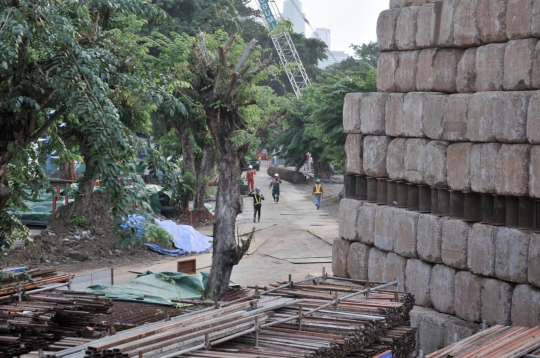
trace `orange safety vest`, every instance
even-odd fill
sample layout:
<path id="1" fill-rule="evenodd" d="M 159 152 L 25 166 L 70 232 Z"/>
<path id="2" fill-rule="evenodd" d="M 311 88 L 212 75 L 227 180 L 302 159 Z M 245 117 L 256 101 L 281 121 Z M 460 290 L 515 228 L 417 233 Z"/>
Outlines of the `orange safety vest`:
<path id="1" fill-rule="evenodd" d="M 321 188 L 322 188 L 321 184 L 316 184 L 315 187 L 315 194 L 322 194 Z"/>

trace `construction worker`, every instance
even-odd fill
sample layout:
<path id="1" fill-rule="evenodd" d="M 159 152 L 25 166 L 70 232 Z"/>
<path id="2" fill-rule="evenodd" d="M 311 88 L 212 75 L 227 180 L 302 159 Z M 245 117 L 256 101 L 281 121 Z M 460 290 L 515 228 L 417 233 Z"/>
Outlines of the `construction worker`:
<path id="1" fill-rule="evenodd" d="M 248 170 L 246 173 L 247 184 L 248 186 L 248 190 L 253 191 L 254 189 L 254 175 L 256 175 L 256 170 L 253 169 L 252 165 L 249 165 Z"/>
<path id="2" fill-rule="evenodd" d="M 317 179 L 314 186 L 312 191 L 314 198 L 315 204 L 317 208 L 318 211 L 322 203 L 321 202 L 322 200 L 323 190 L 320 179 Z"/>
<path id="3" fill-rule="evenodd" d="M 253 222 L 256 222 L 256 217 L 258 213 L 258 222 L 260 222 L 261 209 L 262 205 L 262 200 L 264 200 L 264 196 L 260 193 L 260 188 L 256 186 L 255 190 L 255 194 L 252 190 L 248 195 L 254 198 L 254 213 Z"/>
<path id="4" fill-rule="evenodd" d="M 279 174 L 276 173 L 273 178 L 269 188 L 272 188 L 272 195 L 276 204 L 279 202 L 280 189 L 280 185 L 282 182 L 279 177 Z"/>

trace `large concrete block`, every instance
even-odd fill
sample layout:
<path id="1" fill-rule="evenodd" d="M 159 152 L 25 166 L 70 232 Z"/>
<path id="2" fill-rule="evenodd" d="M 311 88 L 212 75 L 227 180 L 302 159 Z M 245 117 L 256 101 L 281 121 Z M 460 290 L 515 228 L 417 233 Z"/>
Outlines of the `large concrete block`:
<path id="1" fill-rule="evenodd" d="M 452 141 L 468 141 L 468 135 L 467 131 L 468 123 L 468 108 L 472 95 L 468 94 L 455 94 L 447 97 L 443 118 L 442 128 L 443 130 L 443 140 Z"/>
<path id="2" fill-rule="evenodd" d="M 345 147 L 345 162 L 346 172 L 352 174 L 364 175 L 363 164 L 363 136 L 360 134 L 348 134 L 346 138 Z"/>
<path id="3" fill-rule="evenodd" d="M 535 327 L 540 325 L 540 290 L 528 285 L 517 285 L 514 291 L 512 299 L 512 312 L 511 317 L 512 325 L 528 327 Z"/>
<path id="4" fill-rule="evenodd" d="M 381 12 L 378 19 L 377 26 L 377 41 L 380 51 L 392 51 L 397 50 L 396 40 L 395 36 L 398 17 L 400 13 L 400 9 L 390 9 Z"/>
<path id="5" fill-rule="evenodd" d="M 475 67 L 477 72 L 475 87 L 478 92 L 491 91 L 499 91 L 503 89 L 504 69 L 504 61 L 506 44 L 487 44 L 489 45 L 478 47 L 476 54 L 476 62 Z"/>
<path id="6" fill-rule="evenodd" d="M 540 37 L 540 2 L 536 1 L 533 1 L 532 5 L 531 22 L 531 32 L 532 36 L 537 38 Z"/>
<path id="7" fill-rule="evenodd" d="M 496 103 L 497 99 L 502 94 L 499 92 L 480 92 L 473 95 L 469 103 L 467 133 L 469 140 L 477 142 L 491 142 L 496 140 L 493 131 L 493 124 L 496 117 L 501 115 L 496 112 L 497 107 Z"/>
<path id="8" fill-rule="evenodd" d="M 528 257 L 528 279 L 529 283 L 539 288 L 540 288 L 540 234 L 532 233 L 531 240 L 529 248 Z"/>
<path id="9" fill-rule="evenodd" d="M 476 92 L 476 79 L 477 75 L 476 70 L 476 59 L 477 49 L 476 47 L 470 48 L 465 51 L 458 64 L 457 72 L 456 77 L 456 88 L 457 92 L 462 93 L 472 93 Z"/>
<path id="10" fill-rule="evenodd" d="M 503 144 L 497 157 L 496 169 L 498 174 L 495 178 L 495 186 L 497 193 L 501 195 L 518 196 L 527 196 L 529 192 L 529 162 L 531 146 L 527 144 Z"/>
<path id="11" fill-rule="evenodd" d="M 388 93 L 367 93 L 362 97 L 360 107 L 361 129 L 361 133 L 372 135 L 385 135 L 386 104 Z"/>
<path id="12" fill-rule="evenodd" d="M 455 286 L 454 305 L 456 316 L 467 321 L 476 322 L 480 322 L 481 318 L 481 298 L 482 278 L 466 271 L 461 271 L 456 274 L 455 279 Z"/>
<path id="13" fill-rule="evenodd" d="M 433 306 L 439 312 L 450 314 L 454 314 L 454 305 L 455 283 L 455 276 L 457 271 L 455 269 L 442 265 L 435 265 L 433 268 L 431 278 L 431 298 Z"/>
<path id="14" fill-rule="evenodd" d="M 394 244 L 393 251 L 402 256 L 409 258 L 417 258 L 417 231 L 420 214 L 416 212 L 412 212 L 404 210 L 395 209 L 394 221 L 388 224 L 393 226 L 393 230 Z"/>
<path id="15" fill-rule="evenodd" d="M 349 93 L 345 95 L 343 114 L 343 121 L 344 129 L 345 133 L 360 133 L 361 126 L 360 113 L 360 103 L 363 93 Z"/>
<path id="16" fill-rule="evenodd" d="M 442 232 L 442 226 L 446 218 L 440 218 L 436 216 L 427 214 L 423 214 L 419 216 L 418 225 L 417 248 L 418 250 L 418 257 L 424 261 L 435 263 L 442 263 L 441 254 Z"/>
<path id="17" fill-rule="evenodd" d="M 456 8 L 459 3 L 459 0 L 448 0 L 443 2 L 442 1 L 441 15 L 439 23 L 439 32 L 437 37 L 436 35 L 436 47 L 454 47 L 454 15 Z"/>
<path id="18" fill-rule="evenodd" d="M 417 22 L 416 45 L 418 48 L 433 47 L 435 42 L 435 37 L 437 33 L 438 27 L 437 17 L 440 16 L 441 6 L 443 4 L 427 4 L 422 6 L 421 6 L 417 16 Z"/>
<path id="19" fill-rule="evenodd" d="M 387 160 L 387 170 L 389 178 L 395 180 L 404 180 L 406 171 L 405 168 L 405 159 L 407 144 L 407 138 L 396 138 L 388 145 Z"/>
<path id="20" fill-rule="evenodd" d="M 527 115 L 529 100 L 531 93 L 526 91 L 521 92 L 501 92 L 495 96 L 492 105 L 494 117 L 493 118 L 493 133 L 497 141 L 505 143 L 527 143 L 527 137 L 526 133 L 527 123 Z"/>
<path id="21" fill-rule="evenodd" d="M 477 20 L 477 16 L 478 0 L 461 0 L 454 12 L 454 42 L 457 47 L 469 47 L 481 44 Z"/>
<path id="22" fill-rule="evenodd" d="M 348 270 L 348 259 L 349 249 L 352 242 L 345 240 L 339 238 L 334 240 L 332 248 L 332 271 L 335 276 L 347 278 L 349 277 Z"/>
<path id="23" fill-rule="evenodd" d="M 369 253 L 371 246 L 366 245 L 358 242 L 353 242 L 350 246 L 348 254 L 347 265 L 347 269 L 350 278 L 358 280 L 368 280 L 368 275 Z"/>
<path id="24" fill-rule="evenodd" d="M 531 149 L 529 169 L 529 195 L 534 198 L 540 198 L 540 146 L 533 146 Z"/>
<path id="25" fill-rule="evenodd" d="M 535 91 L 529 99 L 529 105 L 527 113 L 527 138 L 530 143 L 535 144 L 540 144 L 540 91 Z"/>
<path id="26" fill-rule="evenodd" d="M 399 63 L 399 52 L 395 51 L 393 52 L 385 52 L 381 53 L 378 59 L 377 84 L 377 90 L 380 92 L 396 92 L 395 80 L 395 76 Z"/>
<path id="27" fill-rule="evenodd" d="M 441 141 L 431 141 L 426 146 L 424 150 L 424 181 L 430 186 L 439 188 L 443 188 L 447 186 L 447 175 L 446 154 L 449 143 Z"/>
<path id="28" fill-rule="evenodd" d="M 532 89 L 532 80 L 533 64 L 536 46 L 538 42 L 538 39 L 533 39 L 514 40 L 510 41 L 506 46 L 504 64 L 504 73 L 503 88 L 508 91 L 520 91 Z"/>
<path id="29" fill-rule="evenodd" d="M 414 306 L 413 310 L 410 312 L 411 320 L 411 327 L 417 328 L 417 348 L 414 356 L 418 357 L 418 351 L 422 350 L 425 355 L 432 353 L 444 347 L 445 324 L 451 316 L 438 312 L 434 310 L 418 306 Z"/>
<path id="30" fill-rule="evenodd" d="M 498 227 L 481 224 L 474 224 L 469 234 L 467 260 L 468 269 L 473 273 L 485 276 L 495 276 L 495 244 L 498 231 Z"/>
<path id="31" fill-rule="evenodd" d="M 448 93 L 453 93 L 457 92 L 457 84 L 458 66 L 465 51 L 457 49 L 442 49 L 437 52 L 434 64 L 434 71 L 433 90 Z"/>
<path id="32" fill-rule="evenodd" d="M 420 51 L 417 64 L 416 83 L 416 91 L 432 91 L 434 87 L 434 68 L 438 50 L 434 48 L 428 48 Z"/>
<path id="33" fill-rule="evenodd" d="M 357 222 L 359 211 L 364 202 L 356 200 L 350 199 L 343 199 L 340 201 L 339 214 L 339 233 L 340 237 L 346 240 L 351 241 L 358 241 Z"/>
<path id="34" fill-rule="evenodd" d="M 388 253 L 384 251 L 380 250 L 376 248 L 371 248 L 369 253 L 368 268 L 368 277 L 370 282 L 384 282 L 385 280 L 384 271 L 386 266 L 386 262 Z"/>
<path id="35" fill-rule="evenodd" d="M 491 326 L 499 324 L 500 325 L 511 325 L 511 317 L 512 297 L 514 286 L 505 282 L 493 279 L 484 279 L 483 281 L 481 293 L 482 309 L 482 320 L 486 321 L 487 325 Z"/>
<path id="36" fill-rule="evenodd" d="M 422 115 L 422 124 L 423 130 L 426 136 L 432 139 L 441 140 L 443 136 L 444 132 L 443 124 L 444 114 L 446 103 L 448 96 L 435 94 L 433 95 L 427 95 L 424 103 L 424 107 Z"/>
<path id="37" fill-rule="evenodd" d="M 385 122 L 386 135 L 396 137 L 403 136 L 403 113 L 404 100 L 405 94 L 401 93 L 393 93 L 389 95 L 386 104 L 386 124 Z"/>
<path id="38" fill-rule="evenodd" d="M 396 29 L 396 36 L 395 34 L 397 48 L 400 50 L 408 50 L 416 48 L 416 38 L 418 27 L 417 22 L 418 14 L 421 8 L 416 6 L 412 6 L 410 7 L 402 8 L 399 15 L 397 22 Z"/>
<path id="39" fill-rule="evenodd" d="M 443 263 L 454 268 L 466 270 L 467 268 L 468 244 L 470 225 L 461 220 L 448 220 L 443 223 L 442 232 L 441 255 Z"/>
<path id="40" fill-rule="evenodd" d="M 393 251 L 395 242 L 394 231 L 393 225 L 395 218 L 395 214 L 396 212 L 394 208 L 390 208 L 386 206 L 381 206 L 376 209 L 375 216 L 374 243 L 377 248 L 387 251 Z"/>
<path id="41" fill-rule="evenodd" d="M 384 282 L 391 282 L 397 279 L 398 281 L 398 285 L 397 290 L 404 292 L 405 290 L 405 279 L 407 259 L 403 257 L 392 252 L 389 252 L 387 256 L 385 264 L 384 277 Z"/>
<path id="42" fill-rule="evenodd" d="M 358 236 L 361 243 L 370 245 L 374 245 L 375 219 L 376 210 L 378 207 L 378 205 L 370 203 L 366 203 L 361 206 L 358 216 L 357 227 Z"/>
<path id="43" fill-rule="evenodd" d="M 364 170 L 367 176 L 376 177 L 387 177 L 386 161 L 388 146 L 392 140 L 390 137 L 382 136 L 368 136 L 364 138 L 363 160 Z"/>
<path id="44" fill-rule="evenodd" d="M 417 90 L 416 85 L 416 78 L 418 70 L 419 58 L 420 50 L 416 50 L 414 51 L 405 51 L 399 52 L 399 64 L 395 73 L 395 92 L 411 92 Z M 385 69 L 378 69 L 378 73 Z"/>
<path id="45" fill-rule="evenodd" d="M 425 148 L 430 141 L 426 139 L 418 139 L 412 138 L 407 140 L 406 152 L 405 161 L 405 177 L 407 181 L 412 183 L 419 184 L 424 184 L 424 154 Z"/>
<path id="46" fill-rule="evenodd" d="M 423 119 L 425 115 L 425 110 L 426 104 L 435 94 L 427 92 L 413 92 L 405 95 L 403 107 L 403 118 L 402 131 L 404 136 L 411 137 L 426 137 L 423 128 Z"/>
<path id="47" fill-rule="evenodd" d="M 528 280 L 527 271 L 529 246 L 531 239 L 531 235 L 516 229 L 508 228 L 502 228 L 498 231 L 495 243 L 495 276 L 500 279 L 512 282 L 521 283 L 526 283 Z"/>
<path id="48" fill-rule="evenodd" d="M 415 304 L 420 306 L 429 307 L 431 306 L 431 276 L 432 266 L 429 264 L 417 259 L 411 259 L 407 261 L 406 274 L 406 290 L 415 296 Z"/>
<path id="49" fill-rule="evenodd" d="M 507 7 L 506 18 L 506 27 L 507 37 L 512 40 L 515 39 L 519 39 L 531 37 L 532 9 L 532 4 L 534 0 L 509 0 Z"/>
<path id="50" fill-rule="evenodd" d="M 508 39 L 506 33 L 506 9 L 508 0 L 478 0 L 478 23 L 480 35 L 482 42 L 488 44 L 486 43 L 506 42 Z"/>
<path id="51" fill-rule="evenodd" d="M 445 323 L 444 340 L 444 346 L 447 346 L 462 340 L 471 336 L 477 333 L 481 329 L 480 325 L 475 323 L 466 321 L 453 316 L 449 316 Z"/>
<path id="52" fill-rule="evenodd" d="M 483 193 L 496 193 L 495 179 L 499 174 L 497 170 L 497 160 L 500 149 L 502 145 L 498 143 L 488 143 L 484 144 L 474 144 L 471 156 L 471 187 L 473 191 Z"/>
<path id="53" fill-rule="evenodd" d="M 471 191 L 471 157 L 473 149 L 473 143 L 455 143 L 450 145 L 447 150 L 447 171 L 448 185 L 450 189 L 462 191 Z"/>
<path id="54" fill-rule="evenodd" d="M 403 7 L 410 6 L 411 0 L 390 0 L 390 8 L 393 9 L 397 8 L 399 9 Z"/>

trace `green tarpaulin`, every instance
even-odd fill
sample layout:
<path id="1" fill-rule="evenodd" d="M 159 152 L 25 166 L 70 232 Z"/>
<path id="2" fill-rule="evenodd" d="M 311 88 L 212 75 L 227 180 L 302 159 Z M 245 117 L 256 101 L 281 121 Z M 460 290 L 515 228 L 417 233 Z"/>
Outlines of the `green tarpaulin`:
<path id="1" fill-rule="evenodd" d="M 53 207 L 52 200 L 53 193 L 48 193 L 44 190 L 39 192 L 39 193 L 36 199 L 31 198 L 31 193 L 27 190 L 28 198 L 23 202 L 28 206 L 28 210 L 24 211 L 19 209 L 11 210 L 14 212 L 24 221 L 42 221 L 47 222 L 52 212 Z M 65 201 L 65 197 L 62 197 L 57 200 L 57 209 L 63 206 Z M 70 202 L 74 201 L 71 198 L 69 201 Z"/>
<path id="2" fill-rule="evenodd" d="M 88 287 L 85 291 L 89 293 L 102 294 L 114 300 L 151 303 L 172 306 L 177 304 L 170 300 L 181 300 L 200 299 L 203 291 L 208 279 L 209 274 L 203 272 L 190 275 L 174 272 L 166 272 L 154 273 L 147 271 L 128 283 L 117 285 L 108 286 L 102 285 L 95 285 Z M 240 286 L 230 280 L 229 286 L 234 289 L 238 289 Z"/>

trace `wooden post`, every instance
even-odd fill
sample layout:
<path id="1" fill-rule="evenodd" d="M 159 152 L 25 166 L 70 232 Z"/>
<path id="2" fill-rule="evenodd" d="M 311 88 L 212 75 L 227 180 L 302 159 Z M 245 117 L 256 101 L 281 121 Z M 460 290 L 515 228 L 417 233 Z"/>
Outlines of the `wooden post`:
<path id="1" fill-rule="evenodd" d="M 66 191 L 65 199 L 65 204 L 66 206 L 69 202 L 69 198 L 67 193 Z M 66 187 L 65 190 L 67 190 L 69 187 L 69 183 L 66 183 Z"/>

